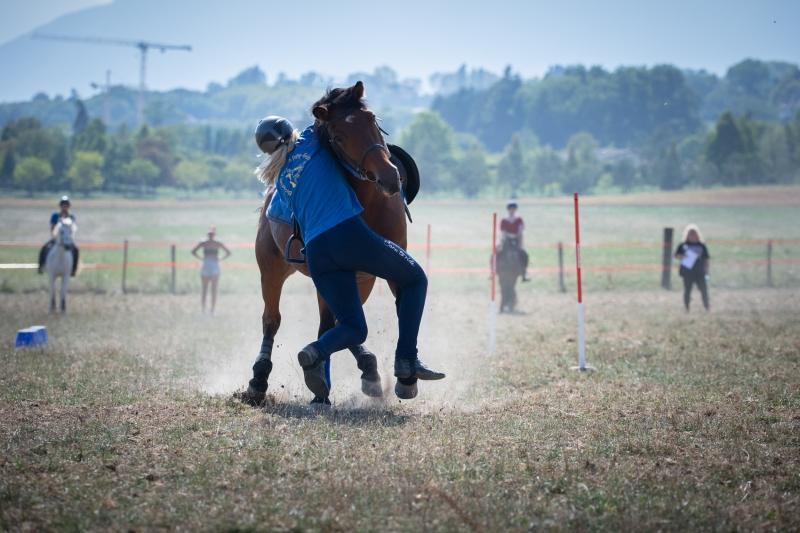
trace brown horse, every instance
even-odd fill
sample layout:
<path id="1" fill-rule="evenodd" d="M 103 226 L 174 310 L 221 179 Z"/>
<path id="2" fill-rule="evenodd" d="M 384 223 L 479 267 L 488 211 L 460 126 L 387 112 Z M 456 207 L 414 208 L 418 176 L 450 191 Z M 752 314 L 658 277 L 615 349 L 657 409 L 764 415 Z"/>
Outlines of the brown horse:
<path id="1" fill-rule="evenodd" d="M 508 311 L 510 313 L 514 313 L 516 309 L 517 301 L 516 283 L 518 278 L 523 276 L 524 271 L 521 258 L 522 249 L 520 247 L 518 238 L 514 236 L 510 236 L 505 239 L 497 253 L 496 260 L 496 270 L 501 290 L 500 312 Z"/>
<path id="2" fill-rule="evenodd" d="M 364 210 L 362 216 L 367 225 L 381 236 L 394 242 L 405 249 L 407 245 L 407 230 L 403 197 L 398 194 L 401 179 L 405 179 L 405 170 L 394 165 L 374 114 L 363 101 L 364 85 L 359 81 L 352 87 L 331 89 L 311 108 L 315 119 L 315 132 L 323 143 L 330 143 L 340 160 L 364 179 L 351 176 L 350 181 Z M 267 192 L 260 214 L 255 246 L 256 256 L 261 276 L 261 284 L 264 307 L 262 318 L 263 338 L 260 351 L 253 368 L 253 376 L 242 399 L 248 403 L 259 404 L 264 400 L 272 365 L 271 358 L 275 336 L 281 324 L 280 297 L 285 280 L 296 271 L 309 275 L 307 265 L 288 262 L 284 255 L 286 244 L 292 234 L 292 227 L 266 218 L 265 213 L 274 192 L 273 188 Z M 375 356 L 362 345 L 350 347 L 362 375 L 362 391 L 369 396 L 382 396 L 382 391 Z M 319 337 L 335 325 L 335 319 L 325 302 L 317 295 L 320 321 L 318 333 Z M 369 297 L 375 282 L 375 276 L 359 273 L 358 284 L 362 304 Z M 390 284 L 393 294 L 396 289 Z"/>

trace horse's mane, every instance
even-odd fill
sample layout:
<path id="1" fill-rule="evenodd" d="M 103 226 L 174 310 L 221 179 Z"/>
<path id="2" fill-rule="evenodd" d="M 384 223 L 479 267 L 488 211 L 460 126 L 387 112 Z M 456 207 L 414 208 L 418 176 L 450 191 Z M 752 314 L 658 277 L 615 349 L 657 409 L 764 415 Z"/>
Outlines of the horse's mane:
<path id="1" fill-rule="evenodd" d="M 363 98 L 358 98 L 352 87 L 346 88 L 334 88 L 328 89 L 322 97 L 312 105 L 311 109 L 313 115 L 313 109 L 319 106 L 327 106 L 328 108 L 357 109 L 362 109 L 367 106 Z"/>

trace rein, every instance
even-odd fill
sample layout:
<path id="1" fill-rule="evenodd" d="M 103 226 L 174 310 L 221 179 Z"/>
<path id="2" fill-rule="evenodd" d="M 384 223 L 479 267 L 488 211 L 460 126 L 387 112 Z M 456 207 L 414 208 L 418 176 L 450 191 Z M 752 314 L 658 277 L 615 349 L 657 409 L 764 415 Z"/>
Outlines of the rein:
<path id="1" fill-rule="evenodd" d="M 364 167 L 364 163 L 368 155 L 374 150 L 379 149 L 384 151 L 391 156 L 391 154 L 385 143 L 376 143 L 366 148 L 358 162 L 353 161 L 339 146 L 334 140 L 334 136 L 331 134 L 330 125 L 345 118 L 343 116 L 333 120 L 324 122 L 324 130 L 327 136 L 327 140 L 340 162 L 345 168 L 349 172 L 355 177 L 365 181 L 376 182 L 376 179 L 370 179 Z M 388 133 L 375 122 L 375 124 L 379 131 L 388 136 Z"/>
<path id="2" fill-rule="evenodd" d="M 368 147 L 362 155 L 358 164 L 354 163 L 333 139 L 329 126 L 334 123 L 345 118 L 343 115 L 333 120 L 323 122 L 324 128 L 320 128 L 325 137 L 330 148 L 333 152 L 341 166 L 351 175 L 355 178 L 373 183 L 377 183 L 377 178 L 370 179 L 363 165 L 369 153 L 376 149 L 383 149 L 390 157 L 393 155 L 385 143 L 376 143 Z M 404 210 L 409 222 L 413 222 L 409 208 L 404 197 Z M 388 136 L 388 132 L 382 128 L 376 118 L 375 125 L 381 133 Z"/>

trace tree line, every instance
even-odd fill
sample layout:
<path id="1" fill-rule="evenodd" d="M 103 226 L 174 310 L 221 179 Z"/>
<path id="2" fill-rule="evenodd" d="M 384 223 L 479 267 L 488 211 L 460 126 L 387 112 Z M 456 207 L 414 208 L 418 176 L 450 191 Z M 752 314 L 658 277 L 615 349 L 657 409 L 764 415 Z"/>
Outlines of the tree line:
<path id="1" fill-rule="evenodd" d="M 421 116 L 408 129 L 404 141 L 417 149 L 431 189 L 446 191 L 455 187 L 470 193 L 498 185 L 508 194 L 532 193 L 628 191 L 640 187 L 671 189 L 692 186 L 786 183 L 800 182 L 798 150 L 800 122 L 800 70 L 793 64 L 745 60 L 731 67 L 722 79 L 703 71 L 682 71 L 672 66 L 622 67 L 611 72 L 599 67 L 555 67 L 542 79 L 524 80 L 507 68 L 502 78 L 486 89 L 467 88 L 434 99 L 431 115 Z M 466 164 L 482 158 L 483 165 Z"/>
<path id="2" fill-rule="evenodd" d="M 422 176 L 424 191 L 447 195 L 455 193 L 469 197 L 501 194 L 515 196 L 524 194 L 553 195 L 572 192 L 595 193 L 627 192 L 643 189 L 677 190 L 688 186 L 697 187 L 800 183 L 800 112 L 790 121 L 780 123 L 758 120 L 746 115 L 738 117 L 727 111 L 710 127 L 684 137 L 652 142 L 636 150 L 602 146 L 592 134 L 584 131 L 572 134 L 561 149 L 539 143 L 536 137 L 520 132 L 513 133 L 508 144 L 499 152 L 492 153 L 473 135 L 459 133 L 434 111 L 418 114 L 399 142 L 416 158 Z"/>
<path id="3" fill-rule="evenodd" d="M 258 192 L 261 187 L 252 173 L 256 165 L 251 132 L 241 129 L 187 126 L 144 127 L 131 131 L 124 125 L 112 133 L 99 118 L 91 119 L 81 101 L 75 100 L 77 111 L 70 131 L 60 127 L 45 127 L 35 118 L 23 118 L 6 123 L 0 133 L 0 187 L 26 191 L 30 194 L 46 191 L 72 191 L 86 194 L 101 192 L 142 196 L 153 195 L 160 188 L 167 187 L 187 191 L 209 188 L 240 192 Z"/>
<path id="4" fill-rule="evenodd" d="M 425 193 L 462 196 L 539 194 L 550 195 L 573 192 L 626 192 L 642 188 L 678 189 L 688 186 L 800 183 L 800 112 L 790 122 L 771 122 L 725 112 L 712 127 L 680 139 L 649 145 L 638 151 L 602 146 L 590 132 L 573 133 L 562 150 L 541 144 L 535 137 L 516 131 L 501 152 L 490 153 L 475 136 L 459 133 L 433 110 L 419 113 L 397 141 L 415 157 L 421 172 Z M 79 111 L 71 132 L 55 127 L 46 128 L 34 118 L 25 118 L 7 123 L 0 133 L 0 188 L 22 190 L 32 194 L 45 191 L 103 192 L 142 196 L 153 195 L 161 187 L 188 191 L 217 188 L 238 193 L 257 193 L 262 187 L 252 174 L 257 162 L 251 130 L 187 125 L 142 128 L 132 131 L 123 126 L 111 134 L 100 119 L 89 119 L 84 110 Z"/>
<path id="5" fill-rule="evenodd" d="M 438 96 L 431 105 L 456 131 L 473 134 L 491 151 L 501 150 L 516 132 L 527 132 L 543 144 L 563 149 L 571 136 L 580 132 L 590 133 L 602 146 L 640 147 L 656 140 L 674 140 L 699 131 L 726 111 L 764 121 L 790 121 L 800 108 L 800 70 L 796 65 L 779 62 L 765 62 L 749 59 L 732 66 L 722 78 L 703 71 L 681 70 L 668 64 L 651 67 L 621 67 L 611 72 L 599 67 L 587 68 L 583 66 L 553 67 L 545 77 L 524 80 L 507 68 L 502 78 L 486 89 L 465 88 L 449 95 Z"/>
<path id="6" fill-rule="evenodd" d="M 747 60 L 733 66 L 722 78 L 700 71 L 682 71 L 671 66 L 623 67 L 614 71 L 581 67 L 554 68 L 542 79 L 523 80 L 508 68 L 501 77 L 462 69 L 439 83 L 448 89 L 435 98 L 430 110 L 412 113 L 395 123 L 391 110 L 382 125 L 397 134 L 387 139 L 405 147 L 420 164 L 424 192 L 441 195 L 558 194 L 565 192 L 623 192 L 643 188 L 676 189 L 686 187 L 800 182 L 800 71 L 795 65 Z M 111 129 L 76 95 L 69 99 L 70 116 L 59 106 L 59 121 L 51 124 L 29 115 L 5 121 L 0 135 L 0 187 L 30 191 L 63 190 L 148 195 L 165 186 L 188 191 L 213 188 L 247 192 L 259 191 L 260 185 L 253 176 L 257 151 L 252 141 L 252 120 L 273 107 L 270 102 L 251 103 L 251 121 L 226 124 L 163 119 L 173 108 L 165 104 L 161 120 L 153 120 L 150 126 L 134 129 L 124 122 Z M 226 87 L 209 87 L 208 93 L 221 92 L 240 96 L 240 108 L 249 100 L 251 92 L 264 90 L 264 73 L 250 68 L 228 82 Z M 324 78 L 311 73 L 297 81 L 279 80 L 275 86 L 296 89 L 285 102 L 299 109 L 317 96 Z M 377 69 L 371 76 L 375 86 L 389 87 L 397 79 L 393 71 Z M 300 128 L 308 120 L 306 108 L 300 118 L 292 117 Z M 394 87 L 395 95 L 411 89 Z M 183 108 L 196 100 L 187 96 Z"/>

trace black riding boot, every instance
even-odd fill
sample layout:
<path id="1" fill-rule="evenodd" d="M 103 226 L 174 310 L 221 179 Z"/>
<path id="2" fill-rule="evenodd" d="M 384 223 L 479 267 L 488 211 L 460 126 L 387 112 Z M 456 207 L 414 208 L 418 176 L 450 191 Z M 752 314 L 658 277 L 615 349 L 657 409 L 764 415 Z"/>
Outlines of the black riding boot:
<path id="1" fill-rule="evenodd" d="M 39 251 L 38 271 L 39 275 L 43 273 L 47 255 L 52 246 L 53 242 L 52 240 L 45 243 Z"/>
<path id="2" fill-rule="evenodd" d="M 72 266 L 71 277 L 74 277 L 76 274 L 79 261 L 79 250 L 77 246 L 73 245 L 72 247 L 73 257 L 73 264 Z"/>

